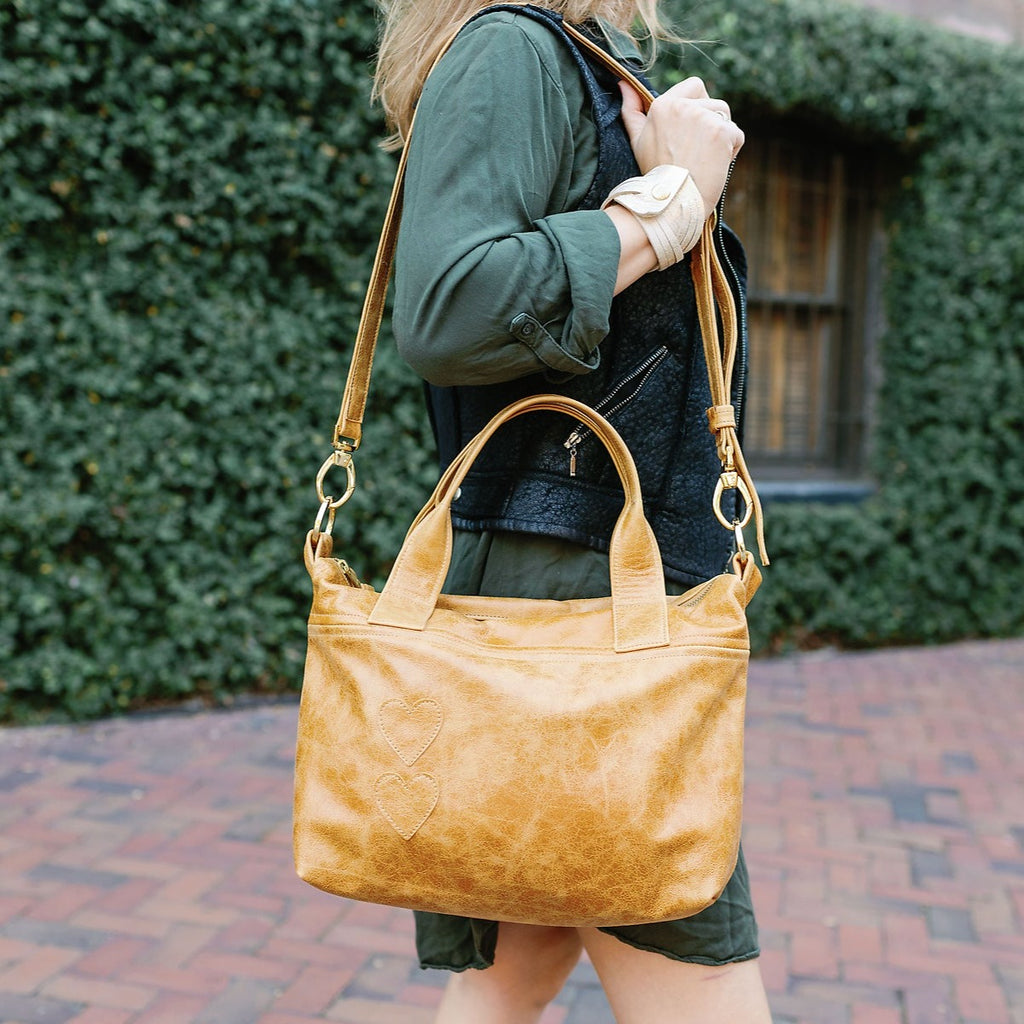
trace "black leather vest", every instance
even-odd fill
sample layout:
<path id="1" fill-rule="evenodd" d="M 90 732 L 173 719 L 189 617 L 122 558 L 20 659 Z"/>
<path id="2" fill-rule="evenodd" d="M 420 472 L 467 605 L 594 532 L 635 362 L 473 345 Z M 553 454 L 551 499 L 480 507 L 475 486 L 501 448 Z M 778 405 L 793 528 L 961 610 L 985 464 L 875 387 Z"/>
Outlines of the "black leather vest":
<path id="1" fill-rule="evenodd" d="M 732 536 L 712 515 L 712 496 L 721 469 L 705 414 L 711 401 L 688 259 L 667 270 L 646 275 L 613 300 L 609 334 L 600 345 L 600 366 L 586 374 L 556 381 L 541 373 L 501 384 L 460 387 L 427 386 L 428 402 L 443 468 L 495 413 L 514 400 L 531 394 L 555 392 L 573 397 L 603 413 L 622 435 L 637 464 L 646 514 L 657 537 L 667 578 L 685 584 L 697 583 L 724 570 L 731 552 Z M 606 551 L 623 499 L 619 479 L 602 445 L 565 415 L 545 412 L 528 414 L 504 426 L 475 463 L 452 510 L 454 526 L 467 530 L 503 530 L 548 535 Z M 561 27 L 561 16 L 535 6 L 494 6 L 528 16 L 550 27 L 568 46 L 586 83 L 598 132 L 598 170 L 580 209 L 598 209 L 615 184 L 640 173 L 619 115 L 621 100 L 615 76 L 591 64 Z M 745 310 L 746 263 L 739 241 L 725 228 L 716 239 L 742 314 Z M 746 358 L 745 315 L 740 316 L 744 328 L 733 396 L 740 415 Z M 525 339 L 541 326 L 525 315 L 510 324 L 511 333 Z"/>

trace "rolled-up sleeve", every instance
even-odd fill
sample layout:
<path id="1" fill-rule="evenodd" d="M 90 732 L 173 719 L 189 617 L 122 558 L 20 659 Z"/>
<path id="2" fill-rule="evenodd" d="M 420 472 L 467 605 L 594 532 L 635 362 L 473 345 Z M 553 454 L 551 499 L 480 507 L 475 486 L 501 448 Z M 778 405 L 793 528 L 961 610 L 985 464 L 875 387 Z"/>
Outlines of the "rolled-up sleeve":
<path id="1" fill-rule="evenodd" d="M 468 26 L 431 76 L 421 98 L 412 137 L 396 263 L 396 287 L 393 328 L 401 354 L 422 377 L 438 385 L 492 384 L 547 370 L 557 375 L 586 373 L 599 363 L 598 345 L 607 334 L 619 256 L 619 237 L 609 217 L 600 211 L 568 209 L 578 145 L 579 93 L 568 102 L 563 86 L 568 53 L 550 30 L 516 14 L 495 14 Z"/>

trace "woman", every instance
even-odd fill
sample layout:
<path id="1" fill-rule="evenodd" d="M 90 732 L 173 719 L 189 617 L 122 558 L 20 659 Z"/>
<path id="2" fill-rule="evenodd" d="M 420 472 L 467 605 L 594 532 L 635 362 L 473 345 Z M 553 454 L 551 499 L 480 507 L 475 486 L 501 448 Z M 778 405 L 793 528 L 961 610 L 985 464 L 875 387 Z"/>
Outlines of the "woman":
<path id="1" fill-rule="evenodd" d="M 653 37 L 661 32 L 654 0 L 553 0 L 542 7 L 463 0 L 399 0 L 387 5 L 376 87 L 399 140 L 406 139 L 415 107 L 397 256 L 394 329 L 401 353 L 428 383 L 429 407 L 443 465 L 495 412 L 522 395 L 560 390 L 605 412 L 626 439 L 639 466 L 647 513 L 661 546 L 668 586 L 677 593 L 723 570 L 732 537 L 711 516 L 711 496 L 720 468 L 704 416 L 709 396 L 686 252 L 719 201 L 743 138 L 724 101 L 710 98 L 701 80 L 689 78 L 660 97 L 646 115 L 635 91 L 592 63 L 562 28 L 562 17 L 637 67 L 640 59 L 629 31 L 639 19 Z M 439 1024 L 525 1024 L 536 1021 L 586 949 L 619 1022 L 769 1022 L 743 855 L 719 901 L 686 921 L 597 930 L 542 927 L 416 914 L 417 944 L 422 965 L 454 971 L 438 1016 Z M 511 423 L 479 459 L 452 509 L 456 535 L 448 592 L 563 599 L 601 596 L 608 593 L 607 545 L 622 493 L 601 448 L 565 417 L 533 415 Z M 741 302 L 745 270 L 738 242 L 719 230 L 719 245 Z M 427 73 L 443 44 L 462 25 L 463 29 L 427 80 Z"/>

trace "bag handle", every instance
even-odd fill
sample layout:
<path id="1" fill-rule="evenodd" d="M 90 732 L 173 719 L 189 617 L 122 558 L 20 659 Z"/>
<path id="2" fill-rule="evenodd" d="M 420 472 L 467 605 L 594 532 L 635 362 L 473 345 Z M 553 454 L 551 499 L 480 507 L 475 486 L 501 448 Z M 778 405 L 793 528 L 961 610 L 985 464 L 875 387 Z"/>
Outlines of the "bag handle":
<path id="1" fill-rule="evenodd" d="M 697 300 L 699 320 L 713 403 L 706 413 L 723 469 L 715 491 L 712 508 L 723 527 L 734 530 L 739 551 L 745 552 L 741 530 L 754 515 L 761 564 L 769 564 L 764 538 L 762 510 L 756 489 L 740 450 L 735 412 L 731 400 L 732 373 L 738 349 L 738 320 L 733 296 L 713 242 L 717 218 L 714 212 L 705 224 L 700 240 L 691 255 L 691 268 Z M 314 530 L 328 515 L 328 533 L 337 509 L 350 498 L 356 485 L 352 453 L 359 448 L 375 348 L 383 317 L 388 282 L 396 246 L 411 133 L 415 118 L 415 112 L 401 153 L 353 349 L 349 373 L 333 435 L 333 450 L 318 471 L 316 486 L 321 505 Z M 636 90 L 648 110 L 655 96 L 633 72 L 571 24 L 563 21 L 562 29 L 603 66 Z M 331 468 L 345 468 L 348 486 L 340 499 L 324 492 L 324 481 Z M 742 517 L 729 519 L 720 507 L 725 490 L 737 489 L 746 504 Z M 457 32 L 443 44 L 432 66 L 432 71 L 456 39 Z M 724 343 L 720 343 L 716 301 L 721 315 Z"/>
<path id="2" fill-rule="evenodd" d="M 503 424 L 526 413 L 545 410 L 563 413 L 587 424 L 608 450 L 625 490 L 625 501 L 612 535 L 609 556 L 615 651 L 626 652 L 667 646 L 669 642 L 667 607 L 662 562 L 654 534 L 644 515 L 639 478 L 631 455 L 623 440 L 608 421 L 585 404 L 560 395 L 540 395 L 523 398 L 500 411 L 463 450 L 455 462 L 456 472 L 444 475 L 408 533 L 386 583 L 369 618 L 370 623 L 423 631 L 433 613 L 449 568 L 452 549 L 451 504 L 470 467 L 488 441 Z"/>

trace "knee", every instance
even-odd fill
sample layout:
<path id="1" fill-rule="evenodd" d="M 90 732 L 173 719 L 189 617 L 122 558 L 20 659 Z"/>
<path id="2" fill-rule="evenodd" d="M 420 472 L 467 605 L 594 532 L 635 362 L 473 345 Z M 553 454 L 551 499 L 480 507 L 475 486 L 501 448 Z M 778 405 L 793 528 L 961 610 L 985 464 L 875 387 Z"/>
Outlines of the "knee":
<path id="1" fill-rule="evenodd" d="M 582 948 L 582 942 L 576 929 L 534 926 L 512 925 L 503 923 L 499 927 L 498 941 L 495 953 L 495 967 L 520 993 L 527 994 L 534 1005 L 545 1006 L 557 996 L 579 958 Z"/>
<path id="2" fill-rule="evenodd" d="M 544 927 L 536 929 L 542 933 L 538 937 L 536 948 L 536 957 L 542 964 L 547 965 L 551 978 L 551 983 L 557 986 L 551 996 L 557 995 L 566 978 L 576 965 L 582 952 L 582 943 L 579 934 L 575 928 L 553 928 Z"/>
<path id="3" fill-rule="evenodd" d="M 576 929 L 551 928 L 503 924 L 499 928 L 493 966 L 481 971 L 466 971 L 451 978 L 437 1018 L 437 1024 L 476 1024 L 483 1020 L 496 1024 L 521 1024 L 538 1020 L 544 1009 L 557 995 L 580 955 L 582 944 Z"/>

